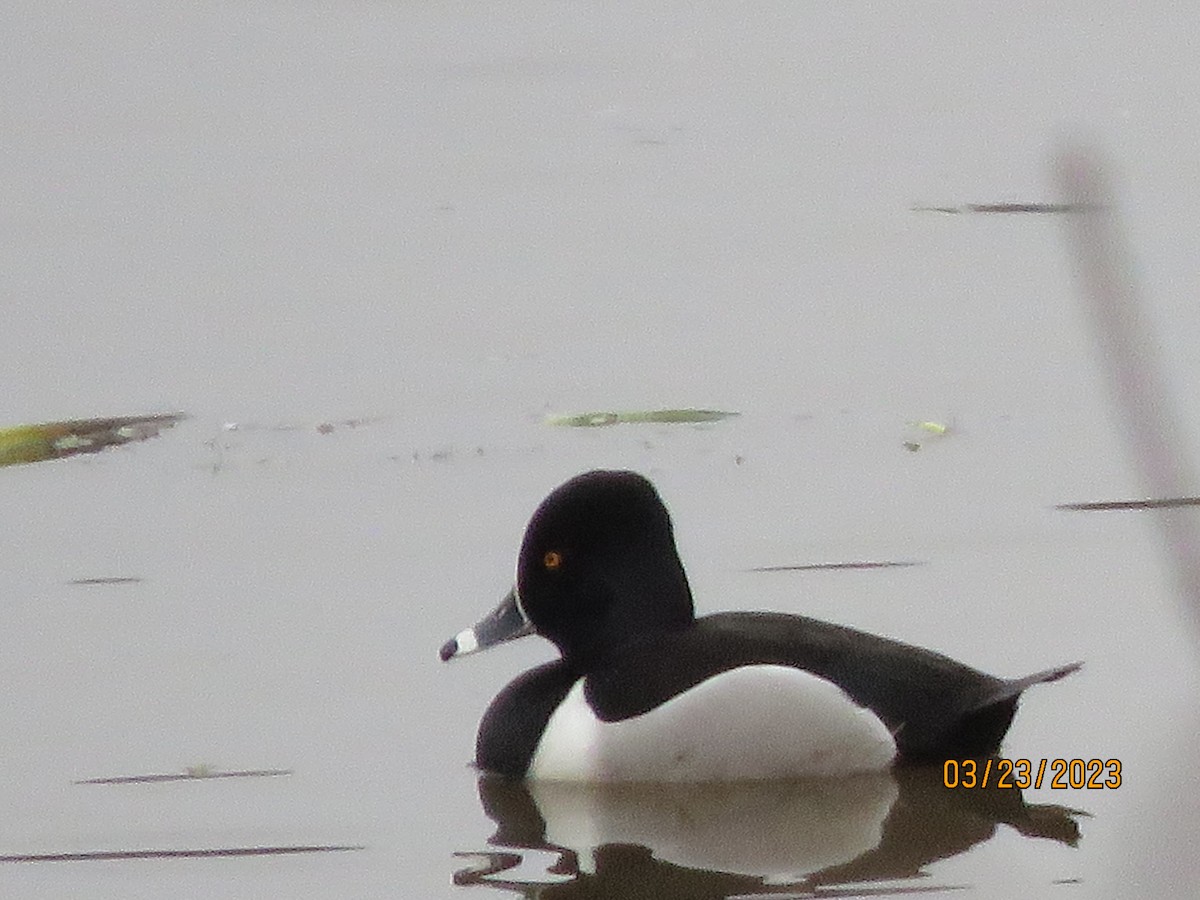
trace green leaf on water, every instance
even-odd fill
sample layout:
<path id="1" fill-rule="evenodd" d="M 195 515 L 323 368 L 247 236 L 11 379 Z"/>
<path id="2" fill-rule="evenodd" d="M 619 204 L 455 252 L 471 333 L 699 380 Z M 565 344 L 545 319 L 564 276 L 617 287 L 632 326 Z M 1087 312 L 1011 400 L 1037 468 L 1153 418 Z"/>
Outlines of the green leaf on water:
<path id="1" fill-rule="evenodd" d="M 0 430 L 0 466 L 29 463 L 100 451 L 106 448 L 151 438 L 185 418 L 185 413 L 63 421 L 11 427 Z"/>
<path id="2" fill-rule="evenodd" d="M 738 412 L 691 408 L 651 410 L 594 412 L 575 414 L 546 416 L 544 422 L 551 425 L 574 427 L 596 427 L 620 424 L 649 423 L 701 423 L 717 421 L 740 415 Z"/>

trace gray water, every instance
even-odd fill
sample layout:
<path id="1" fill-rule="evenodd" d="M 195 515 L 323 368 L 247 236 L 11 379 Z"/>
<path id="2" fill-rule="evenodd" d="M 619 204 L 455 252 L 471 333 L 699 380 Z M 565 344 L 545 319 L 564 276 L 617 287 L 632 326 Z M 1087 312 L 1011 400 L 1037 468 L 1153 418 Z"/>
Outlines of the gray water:
<path id="1" fill-rule="evenodd" d="M 0 892 L 25 897 L 500 896 L 500 888 L 453 885 L 495 833 L 469 765 L 478 716 L 504 682 L 552 653 L 533 640 L 446 667 L 435 651 L 506 591 L 527 515 L 558 482 L 591 466 L 636 468 L 653 478 L 669 505 L 700 611 L 761 608 L 817 615 L 934 648 L 1001 676 L 1084 659 L 1080 675 L 1030 692 L 1005 745 L 1009 757 L 1121 759 L 1120 789 L 1026 791 L 1026 802 L 1082 809 L 1077 847 L 1005 826 L 884 889 L 965 887 L 972 897 L 1115 897 L 1171 856 L 1167 846 L 1195 820 L 1195 792 L 1159 773 L 1194 736 L 1195 661 L 1148 514 L 1062 512 L 1055 504 L 1136 497 L 1072 281 L 1057 216 L 914 213 L 912 206 L 1055 200 L 1048 162 L 1065 135 L 1088 134 L 1118 162 L 1121 206 L 1175 396 L 1193 439 L 1200 417 L 1196 293 L 1198 15 L 1169 5 L 1026 4 L 968 14 L 959 5 L 771 4 L 699 9 L 687 4 L 18 3 L 0 10 L 0 122 L 2 424 L 185 409 L 192 418 L 156 440 L 94 456 L 0 470 L 6 523 L 0 619 L 0 856 L 317 845 L 363 849 L 256 857 L 0 863 Z M 704 406 L 743 414 L 714 424 L 552 428 L 546 413 Z M 75 780 L 202 770 L 283 769 L 290 775 L 104 786 Z M 755 566 L 911 559 L 906 569 L 760 573 Z M 512 882 L 558 881 L 555 852 L 531 849 Z M 910 425 L 926 419 L 951 425 L 941 437 Z"/>

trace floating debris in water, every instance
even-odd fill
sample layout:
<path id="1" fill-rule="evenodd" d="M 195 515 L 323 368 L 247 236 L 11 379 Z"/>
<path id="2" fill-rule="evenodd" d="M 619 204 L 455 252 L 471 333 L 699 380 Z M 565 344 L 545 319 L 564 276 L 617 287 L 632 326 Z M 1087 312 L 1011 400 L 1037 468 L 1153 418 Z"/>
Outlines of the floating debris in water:
<path id="1" fill-rule="evenodd" d="M 143 581 L 143 578 L 136 576 L 116 576 L 112 577 L 95 577 L 74 579 L 67 582 L 70 585 L 90 586 L 97 585 L 119 585 L 139 583 Z"/>
<path id="2" fill-rule="evenodd" d="M 921 422 L 910 423 L 915 427 L 934 435 L 941 436 L 946 434 L 950 431 L 950 427 L 945 424 L 933 421 L 919 421 Z"/>
<path id="3" fill-rule="evenodd" d="M 1096 204 L 1075 203 L 1023 202 L 970 203 L 959 206 L 933 206 L 915 205 L 910 208 L 912 212 L 933 212 L 947 214 L 1064 214 L 1094 211 L 1099 208 Z"/>
<path id="4" fill-rule="evenodd" d="M 702 409 L 662 409 L 658 410 L 606 412 L 595 412 L 576 414 L 547 416 L 544 420 L 545 424 L 572 427 L 598 427 L 618 424 L 657 423 L 675 424 L 682 423 L 703 423 L 716 421 L 741 415 L 737 412 Z"/>
<path id="5" fill-rule="evenodd" d="M 915 452 L 922 449 L 924 441 L 931 438 L 942 438 L 950 435 L 953 431 L 952 425 L 932 420 L 906 422 L 906 426 L 910 431 L 922 433 L 919 435 L 911 436 L 903 441 L 902 446 L 911 452 Z"/>
<path id="6" fill-rule="evenodd" d="M 1200 497 L 1180 497 L 1174 498 L 1069 503 L 1056 505 L 1056 509 L 1076 511 L 1099 511 L 1122 510 L 1163 509 L 1200 506 Z"/>
<path id="7" fill-rule="evenodd" d="M 127 776 L 104 777 L 74 781 L 73 784 L 81 785 L 156 783 L 176 781 L 233 778 L 269 777 L 286 776 L 293 774 L 292 770 L 276 769 L 252 770 L 217 771 L 204 764 L 186 768 L 183 773 L 158 774 Z"/>
<path id="8" fill-rule="evenodd" d="M 780 572 L 803 571 L 836 570 L 868 570 L 873 569 L 910 567 L 924 565 L 924 561 L 904 560 L 898 561 L 851 561 L 824 563 L 768 566 L 756 567 L 746 570 L 753 572 Z"/>
<path id="9" fill-rule="evenodd" d="M 51 862 L 102 861 L 144 859 L 202 858 L 255 856 L 312 853 L 356 851 L 365 849 L 364 845 L 284 845 L 220 848 L 113 850 L 99 851 L 29 854 L 0 855 L 0 863 Z"/>
<path id="10" fill-rule="evenodd" d="M 37 462 L 85 453 L 97 452 L 106 448 L 151 438 L 187 417 L 185 413 L 144 416 L 63 421 L 11 427 L 0 430 L 0 466 Z"/>
<path id="11" fill-rule="evenodd" d="M 450 447 L 423 450 L 414 448 L 408 458 L 414 463 L 429 461 L 440 463 L 452 461 L 457 458 L 476 457 L 484 457 L 485 451 L 482 446 L 460 450 Z M 406 458 L 397 454 L 387 457 L 392 460 L 400 460 Z"/>
<path id="12" fill-rule="evenodd" d="M 312 430 L 322 435 L 328 435 L 340 430 L 360 428 L 383 421 L 384 417 L 364 417 L 322 421 L 314 423 L 285 423 L 264 424 L 229 421 L 222 423 L 222 430 L 230 432 L 245 431 L 287 432 Z"/>

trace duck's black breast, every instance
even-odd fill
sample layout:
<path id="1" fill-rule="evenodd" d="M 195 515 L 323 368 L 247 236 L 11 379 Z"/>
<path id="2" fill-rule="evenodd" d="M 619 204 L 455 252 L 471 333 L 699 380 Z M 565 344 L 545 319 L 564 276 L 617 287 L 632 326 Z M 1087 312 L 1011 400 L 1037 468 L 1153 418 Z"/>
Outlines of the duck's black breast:
<path id="1" fill-rule="evenodd" d="M 1023 683 L 998 679 L 935 652 L 819 620 L 779 613 L 738 612 L 709 615 L 683 628 L 653 634 L 629 643 L 587 672 L 586 697 L 601 721 L 619 721 L 646 713 L 688 689 L 724 671 L 750 665 L 781 665 L 803 669 L 837 685 L 859 705 L 871 709 L 893 733 L 897 748 L 897 763 L 994 753 L 1011 721 Z"/>
<path id="2" fill-rule="evenodd" d="M 527 671 L 512 681 L 493 699 L 481 721 L 477 735 L 475 763 L 480 769 L 499 774 L 521 777 L 525 775 L 548 721 L 580 675 L 569 669 L 561 659 Z"/>

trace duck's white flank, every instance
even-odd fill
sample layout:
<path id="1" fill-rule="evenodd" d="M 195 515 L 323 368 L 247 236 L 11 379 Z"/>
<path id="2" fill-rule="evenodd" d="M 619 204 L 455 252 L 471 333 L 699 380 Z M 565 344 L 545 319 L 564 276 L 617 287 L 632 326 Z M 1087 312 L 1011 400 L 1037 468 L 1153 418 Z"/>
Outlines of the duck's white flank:
<path id="1" fill-rule="evenodd" d="M 801 669 L 763 664 L 734 669 L 712 677 L 644 715 L 608 724 L 598 719 L 584 698 L 584 679 L 578 680 L 550 719 L 527 773 L 534 779 L 569 781 L 720 781 L 832 775 L 888 769 L 897 751 L 890 731 L 875 714 L 857 704 L 836 685 Z"/>

